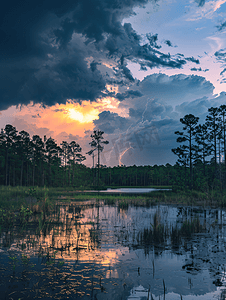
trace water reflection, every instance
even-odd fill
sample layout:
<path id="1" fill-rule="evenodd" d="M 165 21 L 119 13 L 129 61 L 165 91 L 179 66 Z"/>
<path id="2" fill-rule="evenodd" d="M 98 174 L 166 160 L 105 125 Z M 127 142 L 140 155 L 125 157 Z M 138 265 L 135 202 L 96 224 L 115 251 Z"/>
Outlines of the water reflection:
<path id="1" fill-rule="evenodd" d="M 149 193 L 155 191 L 169 191 L 172 189 L 164 189 L 148 188 L 121 188 L 113 189 L 109 188 L 106 190 L 102 190 L 99 192 L 106 193 L 125 193 L 134 194 L 141 193 L 141 194 L 145 193 Z"/>
<path id="2" fill-rule="evenodd" d="M 117 206 L 110 206 L 99 203 L 89 202 L 85 203 L 58 203 L 52 212 L 45 216 L 40 214 L 32 215 L 24 228 L 16 223 L 12 226 L 2 230 L 0 241 L 1 246 L 0 259 L 0 291 L 5 299 L 81 299 L 160 299 L 191 299 L 225 299 L 225 267 L 226 263 L 225 250 L 226 234 L 225 236 L 226 212 L 219 210 L 207 210 L 189 207 L 185 208 L 179 208 L 170 206 L 142 207 L 128 207 L 124 209 Z"/>

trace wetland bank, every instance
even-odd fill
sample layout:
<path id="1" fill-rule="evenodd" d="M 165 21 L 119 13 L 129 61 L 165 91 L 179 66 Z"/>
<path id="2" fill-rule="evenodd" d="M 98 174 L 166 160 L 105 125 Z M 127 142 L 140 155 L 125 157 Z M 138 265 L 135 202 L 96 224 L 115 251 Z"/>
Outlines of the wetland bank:
<path id="1" fill-rule="evenodd" d="M 30 189 L 22 205 L 18 197 L 11 201 L 16 205 L 11 211 L 5 207 L 1 207 L 0 262 L 0 291 L 3 299 L 144 299 L 225 299 L 226 291 L 225 267 L 226 263 L 225 253 L 226 237 L 226 212 L 224 208 L 204 206 L 165 203 L 156 197 L 162 192 L 157 192 L 156 196 L 139 195 L 131 196 L 116 195 L 114 196 L 68 192 L 58 196 L 51 190 L 42 191 Z M 164 199 L 167 192 L 172 196 L 172 191 L 164 191 L 161 198 Z M 42 199 L 42 192 L 46 194 Z"/>

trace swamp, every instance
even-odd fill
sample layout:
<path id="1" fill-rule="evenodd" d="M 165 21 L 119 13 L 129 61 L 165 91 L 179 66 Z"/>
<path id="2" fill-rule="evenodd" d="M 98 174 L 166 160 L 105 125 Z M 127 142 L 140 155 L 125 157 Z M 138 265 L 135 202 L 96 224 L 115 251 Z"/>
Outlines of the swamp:
<path id="1" fill-rule="evenodd" d="M 108 198 L 104 195 L 94 198 L 88 198 L 81 201 L 59 198 L 50 204 L 48 197 L 43 201 L 35 201 L 31 196 L 29 201 L 13 211 L 1 208 L 0 215 L 0 287 L 1 299 L 16 300 L 21 299 L 107 299 L 111 300 L 118 299 L 128 300 L 137 299 L 196 300 L 225 299 L 226 295 L 226 248 L 226 210 L 222 208 L 212 208 L 205 206 L 156 203 L 149 201 L 141 202 L 139 206 L 136 202 L 120 201 L 116 198 Z"/>

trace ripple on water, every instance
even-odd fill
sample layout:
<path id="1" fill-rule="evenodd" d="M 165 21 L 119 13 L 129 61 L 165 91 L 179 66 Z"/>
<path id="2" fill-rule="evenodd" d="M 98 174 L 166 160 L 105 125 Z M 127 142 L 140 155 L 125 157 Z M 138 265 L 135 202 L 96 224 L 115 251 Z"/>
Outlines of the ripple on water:
<path id="1" fill-rule="evenodd" d="M 32 216 L 25 228 L 21 228 L 15 225 L 12 229 L 3 228 L 0 237 L 0 292 L 4 299 L 76 299 L 139 299 L 151 299 L 151 294 L 154 299 L 163 299 L 164 284 L 166 288 L 166 299 L 186 299 L 225 299 L 225 268 L 226 264 L 225 245 L 226 239 L 225 222 L 226 216 L 225 211 L 196 209 L 191 207 L 158 206 L 154 207 L 134 207 L 130 206 L 125 209 L 120 209 L 116 206 L 98 205 L 91 203 L 83 203 L 78 206 L 67 204 L 60 205 L 42 221 L 40 215 Z"/>

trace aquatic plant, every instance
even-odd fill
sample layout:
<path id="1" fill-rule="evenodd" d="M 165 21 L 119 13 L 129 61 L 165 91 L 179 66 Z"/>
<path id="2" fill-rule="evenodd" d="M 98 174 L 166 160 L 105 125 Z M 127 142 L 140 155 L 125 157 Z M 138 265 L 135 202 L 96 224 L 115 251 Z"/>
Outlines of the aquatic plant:
<path id="1" fill-rule="evenodd" d="M 20 213 L 19 211 L 20 223 L 23 224 L 24 224 L 28 222 L 30 216 L 33 214 L 32 210 L 30 210 L 27 206 L 27 208 L 22 205 L 21 204 Z"/>
<path id="2" fill-rule="evenodd" d="M 9 256 L 10 261 L 11 259 L 11 264 L 14 271 L 15 271 L 16 265 L 18 264 L 18 260 L 17 256 L 13 255 L 11 256 Z"/>
<path id="3" fill-rule="evenodd" d="M 105 203 L 105 204 L 110 205 L 114 205 L 115 204 L 117 200 L 116 197 L 112 196 L 114 197 L 109 197 L 108 195 L 108 197 L 104 199 Z"/>
<path id="4" fill-rule="evenodd" d="M 123 199 L 124 200 L 119 200 L 118 203 L 118 207 L 122 209 L 128 209 L 129 205 L 128 201 L 126 201 Z"/>

